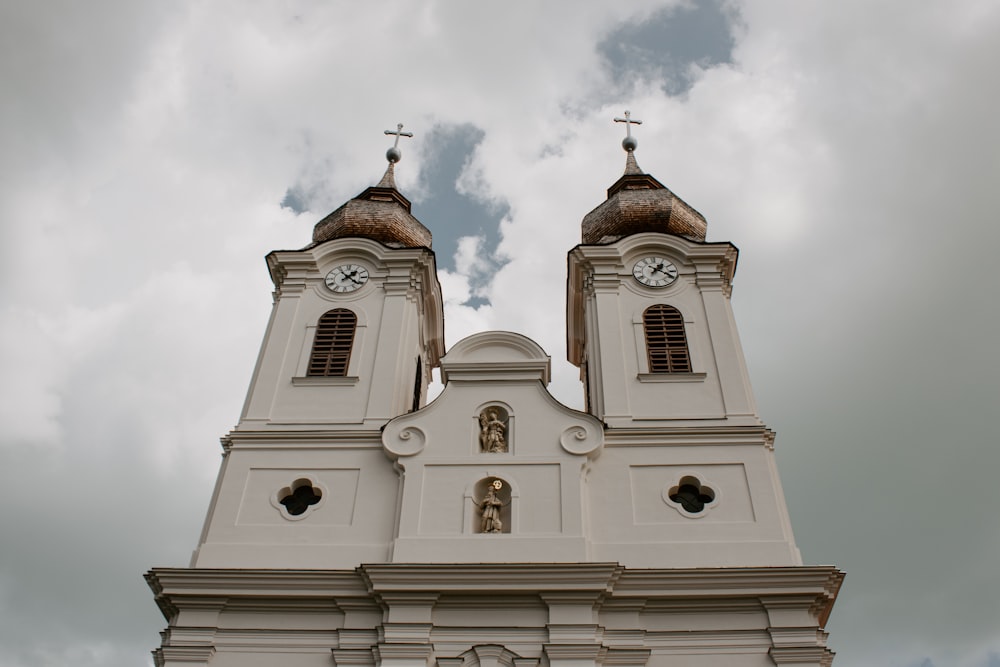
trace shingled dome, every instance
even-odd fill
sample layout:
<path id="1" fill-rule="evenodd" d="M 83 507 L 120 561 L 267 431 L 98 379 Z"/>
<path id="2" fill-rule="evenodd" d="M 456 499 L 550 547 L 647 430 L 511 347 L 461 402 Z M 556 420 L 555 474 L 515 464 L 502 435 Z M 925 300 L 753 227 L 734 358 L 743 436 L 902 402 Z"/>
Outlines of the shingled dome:
<path id="1" fill-rule="evenodd" d="M 624 175 L 608 189 L 608 199 L 585 216 L 582 223 L 582 243 L 587 244 L 601 244 L 610 243 L 627 236 L 643 232 L 656 232 L 672 234 L 697 242 L 705 242 L 707 223 L 703 216 L 650 175 L 641 172 L 631 151 L 629 151 Z"/>
<path id="2" fill-rule="evenodd" d="M 316 224 L 313 233 L 313 243 L 321 243 L 335 238 L 362 237 L 378 241 L 390 247 L 432 247 L 432 233 L 410 213 L 412 203 L 396 190 L 393 173 L 393 164 L 391 163 L 379 184 L 368 188 Z"/>

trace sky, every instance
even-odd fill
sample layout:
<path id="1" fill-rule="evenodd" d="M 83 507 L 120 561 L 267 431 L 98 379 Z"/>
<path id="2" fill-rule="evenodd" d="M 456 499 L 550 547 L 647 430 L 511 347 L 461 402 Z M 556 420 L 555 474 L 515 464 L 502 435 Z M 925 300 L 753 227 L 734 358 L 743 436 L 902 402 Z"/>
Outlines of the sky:
<path id="1" fill-rule="evenodd" d="M 0 533 L 0 667 L 149 665 L 164 623 L 141 576 L 150 567 L 186 566 L 199 534 L 222 453 L 218 441 L 237 420 L 272 302 L 264 254 L 306 246 L 315 222 L 381 177 L 390 140 L 382 131 L 406 125 L 396 183 L 432 233 L 446 305 L 446 345 L 480 330 L 507 329 L 530 335 L 553 357 L 552 393 L 572 407 L 583 406 L 577 371 L 565 361 L 565 253 L 579 242 L 579 224 L 624 170 L 620 117 L 627 108 L 638 120 L 638 164 L 707 217 L 709 241 L 732 241 L 741 251 L 732 300 L 762 419 L 777 432 L 776 455 L 797 541 L 806 564 L 835 564 L 848 575 L 827 628 L 840 667 L 1000 667 L 1000 503 L 995 492 L 1000 464 L 1000 309 L 994 294 L 1000 234 L 995 205 L 999 178 L 1000 4 L 990 0 L 648 0 L 485 3 L 467 0 L 408 2 L 50 0 L 0 3 Z"/>

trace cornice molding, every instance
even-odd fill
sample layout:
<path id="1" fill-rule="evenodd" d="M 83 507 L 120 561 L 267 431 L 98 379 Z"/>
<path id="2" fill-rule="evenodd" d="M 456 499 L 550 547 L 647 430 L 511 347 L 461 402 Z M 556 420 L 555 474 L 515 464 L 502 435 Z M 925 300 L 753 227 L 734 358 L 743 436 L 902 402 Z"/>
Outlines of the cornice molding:
<path id="1" fill-rule="evenodd" d="M 282 646 L 307 644 L 314 647 L 331 640 L 335 664 L 364 667 L 385 660 L 425 660 L 436 653 L 450 664 L 447 654 L 467 645 L 467 634 L 433 624 L 433 609 L 460 606 L 476 599 L 491 608 L 548 609 L 550 621 L 542 628 L 503 627 L 483 628 L 485 642 L 502 645 L 517 636 L 522 642 L 537 643 L 551 660 L 585 660 L 598 665 L 644 665 L 653 651 L 711 654 L 735 651 L 768 651 L 775 663 L 829 666 L 833 653 L 826 648 L 825 624 L 845 575 L 832 566 L 666 569 L 627 569 L 615 563 L 515 564 L 371 564 L 351 570 L 184 569 L 163 567 L 145 575 L 164 616 L 171 620 L 187 612 L 208 622 L 184 626 L 183 646 L 166 645 L 157 651 L 157 660 L 183 656 L 209 658 L 216 647 Z M 601 624 L 576 622 L 598 612 L 634 614 L 740 614 L 767 618 L 760 627 L 698 628 L 674 631 L 606 630 Z M 293 610 L 297 613 L 350 613 L 383 620 L 371 631 L 340 630 L 324 641 L 330 630 L 315 632 L 292 628 L 222 629 L 216 626 L 220 614 L 228 612 L 280 615 Z M 552 613 L 570 622 L 552 622 Z"/>
<path id="2" fill-rule="evenodd" d="M 183 596 L 190 605 L 215 607 L 233 597 L 266 599 L 284 595 L 295 597 L 364 597 L 372 593 L 401 595 L 400 599 L 423 600 L 450 593 L 534 593 L 553 600 L 605 593 L 613 607 L 633 598 L 664 601 L 701 596 L 759 597 L 771 611 L 784 607 L 801 608 L 804 596 L 834 599 L 839 591 L 845 574 L 832 566 L 801 566 L 742 568 L 627 569 L 615 563 L 387 564 L 362 565 L 355 570 L 293 570 L 185 568 L 155 568 L 144 576 L 155 595 Z M 821 612 L 826 604 L 812 604 L 811 611 Z"/>
<path id="3" fill-rule="evenodd" d="M 609 427 L 605 429 L 605 447 L 626 446 L 646 446 L 701 445 L 763 445 L 773 446 L 774 434 L 765 425 L 751 426 L 686 426 L 666 427 L 660 425 L 653 427 Z"/>
<path id="4" fill-rule="evenodd" d="M 375 593 L 387 590 L 399 591 L 482 592 L 506 593 L 531 591 L 540 592 L 553 592 L 563 590 L 609 592 L 623 569 L 618 563 L 592 563 L 538 564 L 526 563 L 521 564 L 395 564 L 363 565 L 359 569 Z"/>

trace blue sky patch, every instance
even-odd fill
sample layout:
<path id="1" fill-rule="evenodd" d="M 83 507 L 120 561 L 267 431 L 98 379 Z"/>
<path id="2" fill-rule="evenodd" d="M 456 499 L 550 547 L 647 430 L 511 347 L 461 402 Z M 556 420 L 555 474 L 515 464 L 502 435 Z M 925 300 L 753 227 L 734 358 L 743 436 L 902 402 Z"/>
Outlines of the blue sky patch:
<path id="1" fill-rule="evenodd" d="M 683 94 L 694 84 L 688 68 L 693 64 L 708 66 L 731 62 L 734 41 L 730 28 L 732 18 L 723 7 L 721 0 L 700 0 L 689 6 L 671 7 L 658 12 L 642 22 L 623 24 L 598 45 L 598 50 L 607 60 L 615 80 L 624 85 L 639 79 L 660 79 L 665 92 L 671 95 Z"/>

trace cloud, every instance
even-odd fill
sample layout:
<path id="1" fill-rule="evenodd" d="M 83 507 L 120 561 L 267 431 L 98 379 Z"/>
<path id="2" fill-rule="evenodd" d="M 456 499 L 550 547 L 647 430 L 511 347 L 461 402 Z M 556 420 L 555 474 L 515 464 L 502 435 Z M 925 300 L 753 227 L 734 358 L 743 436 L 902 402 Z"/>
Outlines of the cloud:
<path id="1" fill-rule="evenodd" d="M 672 95 L 682 94 L 690 89 L 701 70 L 732 61 L 734 21 L 738 16 L 736 11 L 715 0 L 704 0 L 684 4 L 667 6 L 656 10 L 651 15 L 639 17 L 618 26 L 599 43 L 598 48 L 610 66 L 612 79 L 622 85 L 659 80 L 664 91 Z"/>

